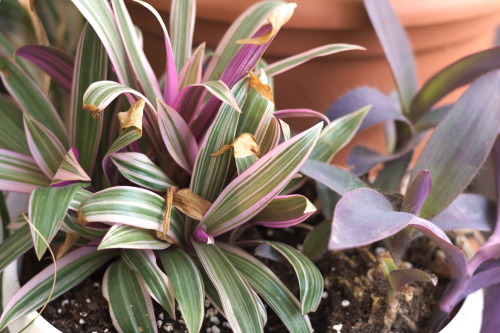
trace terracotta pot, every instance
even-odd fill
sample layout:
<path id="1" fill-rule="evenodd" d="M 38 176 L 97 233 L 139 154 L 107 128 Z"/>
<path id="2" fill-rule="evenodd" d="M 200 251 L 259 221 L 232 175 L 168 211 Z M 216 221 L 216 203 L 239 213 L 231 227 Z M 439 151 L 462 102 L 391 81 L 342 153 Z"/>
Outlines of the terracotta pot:
<path id="1" fill-rule="evenodd" d="M 292 18 L 279 33 L 263 57 L 270 62 L 322 45 L 332 43 L 351 43 L 366 47 L 367 51 L 352 51 L 315 59 L 276 77 L 276 108 L 308 108 L 323 111 L 338 97 L 353 88 L 363 85 L 373 86 L 387 92 L 394 90 L 394 84 L 380 45 L 370 23 L 361 0 L 294 0 L 298 5 Z M 408 34 L 414 49 L 419 78 L 421 83 L 446 65 L 466 55 L 493 46 L 495 28 L 500 22 L 500 0 L 391 0 L 392 4 Z M 195 27 L 195 43 L 206 41 L 209 46 L 215 47 L 233 19 L 258 0 L 225 1 L 221 0 L 197 0 L 197 19 Z M 138 5 L 130 3 L 133 17 L 144 33 L 146 50 L 157 70 L 161 70 L 164 55 L 157 51 L 163 41 L 156 24 L 151 24 L 151 15 Z M 365 130 L 350 146 L 362 143 L 373 149 L 384 151 L 383 127 L 379 126 Z M 171 1 L 149 0 L 151 4 L 160 11 L 166 21 Z M 295 130 L 302 130 L 311 125 L 315 120 L 301 120 L 292 124 Z M 456 99 L 459 94 L 455 93 L 448 97 L 447 102 Z M 346 150 L 338 157 L 346 156 Z"/>

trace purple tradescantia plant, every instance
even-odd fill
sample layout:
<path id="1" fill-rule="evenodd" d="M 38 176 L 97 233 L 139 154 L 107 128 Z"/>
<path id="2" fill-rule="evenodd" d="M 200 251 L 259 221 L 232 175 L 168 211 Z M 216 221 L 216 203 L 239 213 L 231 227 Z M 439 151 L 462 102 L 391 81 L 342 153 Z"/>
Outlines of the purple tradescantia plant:
<path id="1" fill-rule="evenodd" d="M 194 50 L 185 42 L 192 40 L 196 1 L 172 1 L 170 30 L 166 28 L 159 14 L 146 2 L 136 0 L 151 11 L 164 35 L 166 70 L 163 80 L 158 80 L 142 49 L 142 39 L 131 19 L 123 0 L 71 1 L 86 20 L 74 56 L 49 46 L 27 45 L 14 53 L 0 56 L 0 79 L 7 93 L 0 93 L 0 110 L 7 120 L 0 127 L 4 132 L 0 138 L 0 191 L 30 193 L 29 211 L 13 220 L 21 228 L 0 244 L 0 271 L 32 247 L 40 259 L 45 255 L 49 244 L 62 243 L 55 263 L 28 282 L 5 308 L 0 318 L 0 330 L 46 302 L 53 283 L 55 295 L 60 295 L 103 265 L 107 265 L 103 283 L 103 295 L 108 301 L 113 324 L 119 332 L 133 332 L 139 327 L 150 333 L 157 330 L 152 304 L 153 298 L 174 318 L 177 301 L 189 332 L 199 332 L 203 320 L 205 296 L 226 316 L 234 332 L 262 332 L 267 318 L 261 298 L 270 305 L 291 332 L 312 331 L 307 314 L 317 308 L 323 289 L 323 281 L 319 271 L 305 255 L 288 245 L 262 240 L 244 240 L 243 231 L 253 224 L 273 228 L 291 227 L 304 221 L 317 210 L 307 197 L 289 192 L 301 182 L 297 174 L 308 158 L 330 158 L 350 140 L 368 112 L 366 107 L 324 127 L 322 123 L 292 137 L 283 119 L 290 116 L 326 118 L 314 110 L 298 109 L 276 111 L 268 79 L 313 58 L 361 47 L 345 44 L 327 45 L 269 65 L 261 59 L 265 50 L 292 14 L 296 5 L 274 0 L 255 4 L 234 23 L 216 49 L 216 56 L 206 58 L 204 43 Z M 272 271 L 260 261 L 237 246 L 240 242 L 273 250 L 293 266 L 299 279 L 300 299 L 296 298 Z M 55 89 L 69 92 L 69 103 L 57 100 L 23 68 L 29 60 L 53 79 Z M 57 281 L 50 273 L 57 266 Z"/>

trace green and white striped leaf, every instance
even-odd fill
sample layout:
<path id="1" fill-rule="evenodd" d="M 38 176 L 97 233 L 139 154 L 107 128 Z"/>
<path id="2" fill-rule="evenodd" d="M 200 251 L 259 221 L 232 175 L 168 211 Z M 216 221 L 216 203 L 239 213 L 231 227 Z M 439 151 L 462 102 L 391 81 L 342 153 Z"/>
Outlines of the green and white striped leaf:
<path id="1" fill-rule="evenodd" d="M 286 185 L 292 179 L 309 156 L 320 133 L 322 124 L 318 124 L 310 129 L 305 131 L 280 145 L 259 159 L 255 164 L 233 180 L 224 190 L 206 213 L 199 225 L 206 225 L 208 233 L 214 237 L 235 228 L 258 214 Z"/>
<path id="2" fill-rule="evenodd" d="M 329 55 L 340 52 L 354 50 L 365 50 L 365 48 L 356 45 L 346 44 L 330 44 L 315 48 L 305 52 L 292 56 L 271 64 L 265 67 L 264 69 L 269 76 L 274 76 L 289 70 L 303 63 L 315 58 Z"/>
<path id="3" fill-rule="evenodd" d="M 79 153 L 79 161 L 82 167 L 87 173 L 92 174 L 100 140 L 103 122 L 102 119 L 98 120 L 94 119 L 88 111 L 82 109 L 82 101 L 85 90 L 94 82 L 106 79 L 108 67 L 108 60 L 106 52 L 96 33 L 90 25 L 86 24 L 83 29 L 76 52 L 73 84 L 72 88 L 70 114 L 70 139 L 71 147 L 77 148 Z"/>
<path id="4" fill-rule="evenodd" d="M 3 149 L 0 149 L 0 190 L 27 193 L 31 193 L 32 190 L 38 187 L 48 186 L 50 182 L 46 176 L 41 171 L 33 158 L 22 154 Z"/>
<path id="5" fill-rule="evenodd" d="M 84 237 L 91 238 L 101 238 L 105 236 L 108 230 L 109 229 L 98 228 L 94 228 L 86 226 L 85 227 L 74 221 L 72 217 L 67 214 L 66 215 L 60 227 L 61 231 L 72 233 L 77 233 Z M 76 192 L 79 193 L 80 191 Z"/>
<path id="6" fill-rule="evenodd" d="M 275 197 L 265 208 L 252 219 L 253 222 L 271 228 L 281 228 L 295 225 L 304 221 L 314 213 L 318 209 L 304 196 L 296 194 L 295 195 L 279 196 Z"/>
<path id="7" fill-rule="evenodd" d="M 284 257 L 293 267 L 298 277 L 300 289 L 301 313 L 304 315 L 312 311 L 313 312 L 317 309 L 323 292 L 323 279 L 321 274 L 317 267 L 303 254 L 289 245 L 277 242 L 266 241 L 256 249 L 256 253 L 263 251 L 269 251 L 270 249 L 265 249 L 266 247 L 270 247 Z"/>
<path id="8" fill-rule="evenodd" d="M 235 161 L 237 169 L 238 175 L 242 174 L 245 171 L 253 165 L 258 159 L 256 155 L 255 154 L 251 154 L 243 157 L 235 157 Z"/>
<path id="9" fill-rule="evenodd" d="M 371 106 L 367 106 L 356 111 L 348 114 L 333 121 L 324 128 L 310 157 L 311 160 L 317 160 L 323 162 L 329 162 L 339 150 L 349 143 L 358 130 L 363 120 L 371 108 Z"/>
<path id="10" fill-rule="evenodd" d="M 166 275 L 158 266 L 156 262 L 156 258 L 153 251 L 126 250 L 122 252 L 122 258 L 129 268 L 135 271 L 143 282 L 150 295 L 160 304 L 161 304 L 171 317 L 175 319 L 175 303 L 173 287 L 170 281 Z"/>
<path id="11" fill-rule="evenodd" d="M 193 246 L 207 274 L 217 290 L 225 313 L 233 331 L 240 333 L 263 332 L 263 324 L 261 320 L 258 297 L 255 294 L 247 282 L 223 253 L 217 246 L 193 242 Z"/>
<path id="12" fill-rule="evenodd" d="M 191 56 L 191 52 L 193 41 L 193 35 L 195 22 L 196 4 L 196 0 L 173 0 L 171 4 L 170 19 L 170 24 L 171 42 L 177 69 L 179 73 L 186 62 Z"/>
<path id="13" fill-rule="evenodd" d="M 67 152 L 64 146 L 50 130 L 28 114 L 24 114 L 24 126 L 28 144 L 32 155 L 39 167 L 48 178 L 52 179 L 56 173 Z"/>
<path id="14" fill-rule="evenodd" d="M 272 116 L 264 135 L 264 137 L 260 146 L 261 150 L 261 154 L 264 154 L 275 148 L 279 143 L 281 135 L 281 127 L 279 121 L 273 116 Z"/>
<path id="15" fill-rule="evenodd" d="M 69 253 L 57 261 L 57 278 L 54 291 L 52 295 L 53 300 L 68 290 L 77 285 L 118 253 L 114 251 L 99 251 L 94 247 L 85 247 Z M 4 329 L 7 325 L 32 311 L 37 309 L 43 305 L 47 300 L 51 292 L 54 278 L 54 264 L 51 264 L 39 273 L 23 286 L 16 293 L 6 306 L 0 320 L 0 330 Z"/>
<path id="16" fill-rule="evenodd" d="M 189 59 L 184 65 L 180 73 L 179 80 L 180 78 L 179 86 L 180 91 L 185 87 L 192 84 L 197 84 L 201 83 L 201 78 L 203 67 L 203 63 L 205 52 L 205 43 L 201 43 L 197 48 L 193 54 Z"/>
<path id="17" fill-rule="evenodd" d="M 5 87 L 24 113 L 30 115 L 35 119 L 46 127 L 66 146 L 68 142 L 67 133 L 61 120 L 55 109 L 47 97 L 23 70 L 17 65 L 6 58 L 0 56 L 0 75 Z"/>
<path id="18" fill-rule="evenodd" d="M 108 157 L 120 150 L 126 147 L 130 144 L 136 141 L 142 137 L 141 133 L 137 128 L 133 127 L 129 127 L 129 128 L 121 132 L 110 147 L 109 148 L 105 156 L 106 159 Z"/>
<path id="19" fill-rule="evenodd" d="M 229 105 L 234 109 L 241 113 L 241 110 L 239 106 L 238 101 L 233 93 L 229 87 L 222 81 L 218 80 L 219 81 L 210 81 L 199 84 L 206 88 L 212 95 L 216 97 L 223 102 Z M 234 89 L 235 93 L 239 93 L 237 89 Z"/>
<path id="20" fill-rule="evenodd" d="M 163 231 L 163 223 L 166 206 L 164 198 L 150 191 L 140 188 L 124 186 L 116 186 L 98 192 L 87 197 L 82 203 L 79 209 L 79 213 L 86 222 L 102 222 L 108 224 L 122 224 L 145 229 Z M 177 244 L 182 243 L 184 224 L 180 215 L 174 207 L 171 212 L 170 225 L 167 236 Z"/>
<path id="21" fill-rule="evenodd" d="M 185 321 L 189 332 L 192 333 L 199 332 L 204 318 L 204 286 L 201 274 L 198 270 L 195 263 L 186 252 L 176 246 L 173 246 L 168 249 L 158 252 L 160 258 L 164 269 L 171 282 L 174 291 L 175 297 L 179 305 L 180 311 Z"/>
<path id="22" fill-rule="evenodd" d="M 16 231 L 8 237 L 3 240 L 0 244 L 0 273 L 11 263 L 15 260 L 19 258 L 22 254 L 29 250 L 33 245 L 31 239 L 30 227 L 26 224 Z"/>
<path id="23" fill-rule="evenodd" d="M 239 272 L 248 282 L 251 286 L 266 302 L 280 318 L 290 332 L 295 333 L 312 332 L 312 330 L 308 317 L 301 314 L 300 303 L 290 291 L 272 271 L 261 262 L 251 255 L 237 247 L 226 244 L 218 243 L 218 247 L 223 250 L 224 255 L 229 259 Z"/>
<path id="24" fill-rule="evenodd" d="M 161 240 L 156 237 L 155 231 L 145 229 L 141 229 L 130 226 L 117 224 L 112 226 L 101 241 L 98 248 L 100 250 L 115 248 L 130 249 L 159 250 L 164 249 L 169 247 L 171 244 Z"/>
<path id="25" fill-rule="evenodd" d="M 54 187 L 38 188 L 33 191 L 30 197 L 29 204 L 29 217 L 32 224 L 32 237 L 35 251 L 39 260 L 42 258 L 48 246 L 46 242 L 50 243 L 53 238 L 56 234 L 66 214 L 69 205 L 76 192 L 87 184 L 78 183 L 78 184 L 69 185 L 64 187 Z M 34 229 L 38 229 L 37 233 Z"/>
<path id="26" fill-rule="evenodd" d="M 0 137 L 0 148 L 12 151 L 26 155 L 30 155 L 29 149 L 24 132 L 23 119 L 23 114 L 18 108 L 2 95 L 0 95 L 0 115 L 2 119 L 0 123 L 0 133 L 3 133 Z"/>
<path id="27" fill-rule="evenodd" d="M 82 189 L 80 189 L 75 195 L 70 204 L 68 208 L 71 210 L 76 211 L 78 210 L 83 200 L 93 193 L 92 192 Z"/>
<path id="28" fill-rule="evenodd" d="M 234 141 L 240 114 L 237 110 L 227 104 L 223 104 L 220 108 L 202 143 L 196 160 L 190 187 L 194 193 L 212 202 L 216 199 L 226 183 L 227 178 L 232 176 L 229 172 L 232 158 L 231 154 L 225 154 L 215 157 L 209 155 L 218 151 L 225 145 L 229 145 Z M 242 105 L 246 97 L 247 87 L 247 79 L 245 78 L 236 84 L 232 90 L 238 105 Z"/>
<path id="29" fill-rule="evenodd" d="M 120 332 L 157 332 L 157 328 L 153 306 L 151 298 L 135 272 L 127 267 L 123 261 L 117 261 L 110 265 L 104 274 L 102 287 L 103 295 L 109 303 L 109 308 L 113 326 Z"/>
<path id="30" fill-rule="evenodd" d="M 51 183 L 51 186 L 58 185 L 66 184 L 76 182 L 89 182 L 92 180 L 81 166 L 78 160 L 77 156 L 77 152 L 75 148 L 71 148 L 66 155 L 60 165 Z"/>

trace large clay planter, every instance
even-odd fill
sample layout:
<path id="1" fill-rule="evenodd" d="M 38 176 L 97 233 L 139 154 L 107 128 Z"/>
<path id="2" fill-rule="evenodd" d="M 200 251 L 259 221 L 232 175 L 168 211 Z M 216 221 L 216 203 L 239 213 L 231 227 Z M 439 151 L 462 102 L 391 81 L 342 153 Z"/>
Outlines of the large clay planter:
<path id="1" fill-rule="evenodd" d="M 263 57 L 270 62 L 322 45 L 332 43 L 349 43 L 364 46 L 368 50 L 347 52 L 313 60 L 276 77 L 276 102 L 278 108 L 308 108 L 323 111 L 338 97 L 349 90 L 362 85 L 372 86 L 387 92 L 394 90 L 394 84 L 380 45 L 370 23 L 361 0 L 294 0 L 298 5 L 292 18 L 282 29 Z M 442 68 L 465 55 L 493 46 L 496 26 L 500 24 L 500 0 L 392 0 L 391 2 L 413 45 L 419 77 L 421 83 Z M 195 27 L 195 43 L 206 41 L 209 46 L 215 47 L 233 19 L 258 0 L 227 1 L 223 0 L 197 0 L 197 19 Z M 151 15 L 138 5 L 130 3 L 132 14 L 145 35 L 145 48 L 156 69 L 161 71 L 163 55 L 158 51 L 163 42 L 158 26 L 152 23 Z M 384 147 L 381 126 L 366 130 L 353 144 L 363 144 L 381 151 Z M 148 0 L 151 4 L 161 12 L 165 20 L 168 20 L 169 0 Z M 302 120 L 294 124 L 296 130 L 304 129 L 315 121 Z M 448 101 L 457 98 L 456 94 L 449 97 Z"/>

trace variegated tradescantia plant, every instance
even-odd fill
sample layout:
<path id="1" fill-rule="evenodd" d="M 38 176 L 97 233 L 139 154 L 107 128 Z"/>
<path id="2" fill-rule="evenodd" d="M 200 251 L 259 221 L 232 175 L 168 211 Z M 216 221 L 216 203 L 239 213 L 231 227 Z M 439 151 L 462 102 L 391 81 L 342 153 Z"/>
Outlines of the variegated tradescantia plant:
<path id="1" fill-rule="evenodd" d="M 57 297 L 106 264 L 103 287 L 115 328 L 122 332 L 157 332 L 152 297 L 175 318 L 175 301 L 190 332 L 199 332 L 203 320 L 205 296 L 224 314 L 235 332 L 261 332 L 267 319 L 262 299 L 273 309 L 291 332 L 307 332 L 311 330 L 307 314 L 317 308 L 323 289 L 322 276 L 308 258 L 289 245 L 273 241 L 241 239 L 244 229 L 251 225 L 279 228 L 296 225 L 309 217 L 316 209 L 306 197 L 289 192 L 300 183 L 297 172 L 309 157 L 326 162 L 352 138 L 370 108 L 364 107 L 323 127 L 322 123 L 292 137 L 284 118 L 290 115 L 324 117 L 311 109 L 275 110 L 272 91 L 268 82 L 272 77 L 309 59 L 360 47 L 344 44 L 328 45 L 267 66 L 260 58 L 281 27 L 292 15 L 295 5 L 279 1 L 257 3 L 236 20 L 208 61 L 203 44 L 192 50 L 195 1 L 173 1 L 169 33 L 157 12 L 146 3 L 140 1 L 158 20 L 165 37 L 166 74 L 158 81 L 142 50 L 141 34 L 132 23 L 123 0 L 71 0 L 86 20 L 75 57 L 47 46 L 27 46 L 0 58 L 0 76 L 7 93 L 0 95 L 2 118 L 0 144 L 0 190 L 30 193 L 29 209 L 10 224 L 21 227 L 0 245 L 0 270 L 33 247 L 39 259 L 44 256 L 50 243 L 58 243 L 65 236 L 57 254 L 58 260 L 33 278 L 17 292 L 0 316 L 0 329 L 44 304 L 50 296 Z M 241 247 L 257 246 L 256 254 L 289 261 L 299 279 L 300 301 L 295 297 L 272 271 Z M 56 108 L 50 97 L 25 70 L 21 58 L 29 60 L 45 71 L 70 98 L 69 106 Z"/>

